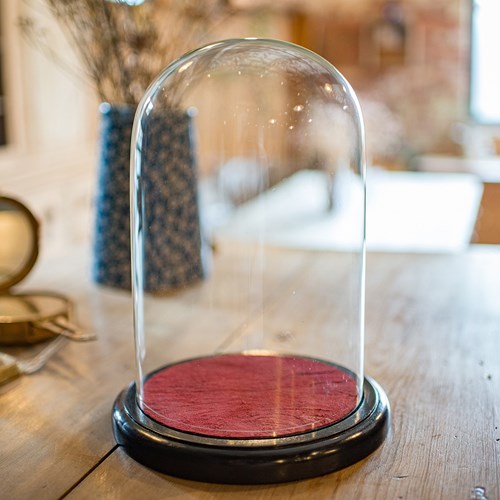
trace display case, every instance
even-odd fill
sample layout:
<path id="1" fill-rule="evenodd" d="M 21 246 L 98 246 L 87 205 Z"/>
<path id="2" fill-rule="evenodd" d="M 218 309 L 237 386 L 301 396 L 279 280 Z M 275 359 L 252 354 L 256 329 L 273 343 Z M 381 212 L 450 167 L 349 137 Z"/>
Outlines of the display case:
<path id="1" fill-rule="evenodd" d="M 323 474 L 350 465 L 380 446 L 388 430 L 389 406 L 383 390 L 363 371 L 365 252 L 365 179 L 363 122 L 358 101 L 348 82 L 330 63 L 304 48 L 280 41 L 249 39 L 218 42 L 189 53 L 167 67 L 152 84 L 137 109 L 132 137 L 131 202 L 132 281 L 137 375 L 135 380 L 117 399 L 113 413 L 115 438 L 134 459 L 162 472 L 196 480 L 231 483 L 261 483 L 287 481 Z M 326 233 L 320 223 L 326 217 L 333 220 Z M 350 215 L 336 220 L 336 212 Z"/>

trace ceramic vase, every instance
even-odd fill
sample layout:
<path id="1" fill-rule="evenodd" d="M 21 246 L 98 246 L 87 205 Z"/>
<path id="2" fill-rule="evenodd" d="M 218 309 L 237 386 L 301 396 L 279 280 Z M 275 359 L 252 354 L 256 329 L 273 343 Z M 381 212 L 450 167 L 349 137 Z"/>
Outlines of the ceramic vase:
<path id="1" fill-rule="evenodd" d="M 148 223 L 141 229 L 148 234 L 146 246 L 142 250 L 145 254 L 148 267 L 142 275 L 145 289 L 153 293 L 169 292 L 197 281 L 204 276 L 197 192 L 197 177 L 191 129 L 191 117 L 187 114 L 172 110 L 149 122 L 141 131 L 148 146 L 143 159 L 148 175 L 143 178 L 144 186 L 132 187 L 146 193 L 149 198 L 143 205 L 148 211 L 143 217 Z M 100 108 L 101 120 L 100 152 L 95 209 L 95 223 L 93 257 L 93 278 L 96 283 L 116 288 L 131 289 L 130 219 L 130 146 L 135 109 L 131 107 L 102 104 Z"/>

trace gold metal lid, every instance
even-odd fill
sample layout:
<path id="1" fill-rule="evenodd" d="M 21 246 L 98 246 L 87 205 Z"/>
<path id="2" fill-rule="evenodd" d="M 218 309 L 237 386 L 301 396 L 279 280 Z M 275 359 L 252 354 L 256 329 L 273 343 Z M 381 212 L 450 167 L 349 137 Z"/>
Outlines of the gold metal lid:
<path id="1" fill-rule="evenodd" d="M 90 340 L 95 336 L 82 333 L 72 322 L 72 302 L 64 296 L 53 292 L 38 292 L 16 293 L 11 290 L 12 286 L 22 281 L 32 269 L 37 259 L 39 251 L 39 223 L 29 209 L 18 200 L 0 195 L 0 344 L 6 345 L 17 344 L 29 344 L 43 341 L 58 335 L 66 336 L 74 340 Z"/>

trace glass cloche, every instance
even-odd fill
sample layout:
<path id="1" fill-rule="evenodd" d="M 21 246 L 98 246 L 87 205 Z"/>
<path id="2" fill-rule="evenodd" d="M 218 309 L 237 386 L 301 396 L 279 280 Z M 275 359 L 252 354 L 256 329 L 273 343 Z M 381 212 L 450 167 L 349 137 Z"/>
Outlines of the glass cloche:
<path id="1" fill-rule="evenodd" d="M 383 390 L 363 373 L 365 249 L 365 176 L 363 122 L 358 101 L 348 82 L 329 62 L 299 46 L 275 40 L 244 39 L 218 42 L 189 53 L 167 67 L 150 86 L 137 110 L 132 137 L 131 197 L 132 286 L 134 302 L 137 379 L 117 399 L 113 414 L 115 438 L 133 458 L 157 470 L 193 480 L 231 483 L 261 483 L 287 481 L 324 474 L 356 462 L 381 445 L 388 428 L 389 406 Z"/>

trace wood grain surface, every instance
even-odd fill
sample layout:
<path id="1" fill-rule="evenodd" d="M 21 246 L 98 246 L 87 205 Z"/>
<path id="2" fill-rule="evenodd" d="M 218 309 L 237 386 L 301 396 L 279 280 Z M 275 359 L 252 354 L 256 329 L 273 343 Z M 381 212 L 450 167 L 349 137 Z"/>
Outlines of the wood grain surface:
<path id="1" fill-rule="evenodd" d="M 111 408 L 116 395 L 134 378 L 134 360 L 131 301 L 128 293 L 97 287 L 89 282 L 88 249 L 82 248 L 56 260 L 44 259 L 21 289 L 48 289 L 68 293 L 76 302 L 78 323 L 97 334 L 99 340 L 84 344 L 70 343 L 51 359 L 44 370 L 0 388 L 0 499 L 151 498 L 248 499 L 252 498 L 439 499 L 500 499 L 500 249 L 493 247 L 472 247 L 468 253 L 457 255 L 432 255 L 372 254 L 368 256 L 365 361 L 366 373 L 376 379 L 388 393 L 392 412 L 391 433 L 381 448 L 360 463 L 338 472 L 306 481 L 270 486 L 228 486 L 185 481 L 156 473 L 131 460 L 114 442 L 111 430 Z M 322 271 L 316 260 L 294 252 L 283 252 L 273 267 L 275 291 L 274 299 L 278 301 L 280 285 L 291 285 Z M 171 346 L 182 349 L 186 356 L 201 349 L 209 350 L 230 343 L 231 339 L 214 337 L 215 333 L 199 335 L 194 330 Z"/>
<path id="2" fill-rule="evenodd" d="M 472 240 L 473 243 L 486 244 L 500 244 L 500 220 L 499 216 L 500 210 L 500 183 L 496 182 L 485 182 L 481 203 Z"/>

